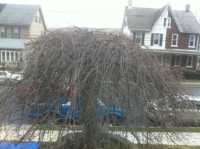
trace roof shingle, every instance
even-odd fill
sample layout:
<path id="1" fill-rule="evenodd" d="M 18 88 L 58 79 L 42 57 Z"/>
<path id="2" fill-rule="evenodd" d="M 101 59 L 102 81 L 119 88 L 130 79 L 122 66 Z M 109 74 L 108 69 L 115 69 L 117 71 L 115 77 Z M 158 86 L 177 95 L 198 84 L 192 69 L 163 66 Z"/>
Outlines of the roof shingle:
<path id="1" fill-rule="evenodd" d="M 197 20 L 195 16 L 191 13 L 193 12 L 179 11 L 172 11 L 172 14 L 175 20 L 177 25 L 180 32 L 187 33 L 200 33 L 200 25 Z"/>
<path id="2" fill-rule="evenodd" d="M 10 39 L 6 38 L 8 39 L 0 39 L 0 49 L 25 49 L 25 41 L 22 39 Z"/>
<path id="3" fill-rule="evenodd" d="M 171 12 L 172 16 L 174 19 L 180 32 L 185 33 L 194 33 L 199 34 L 200 32 L 200 25 L 197 20 L 195 16 L 192 13 L 192 12 L 181 11 L 173 10 L 170 8 L 171 7 L 167 5 L 160 9 L 145 8 L 141 8 L 137 7 L 129 8 L 126 13 L 127 19 L 127 24 L 130 30 L 135 31 L 151 31 L 153 26 L 155 22 L 159 17 L 163 11 L 166 7 L 169 7 L 169 11 Z"/>
<path id="4" fill-rule="evenodd" d="M 30 25 L 36 12 L 40 9 L 40 6 L 38 5 L 25 5 L 5 4 L 1 4 L 0 7 L 0 24 L 3 25 Z"/>
<path id="5" fill-rule="evenodd" d="M 134 7 L 132 8 L 127 10 L 127 14 L 126 12 L 127 17 L 127 21 L 128 25 L 131 30 L 140 30 L 149 31 L 151 30 L 154 23 L 156 16 L 157 18 L 158 9 L 144 8 L 138 8 Z"/>

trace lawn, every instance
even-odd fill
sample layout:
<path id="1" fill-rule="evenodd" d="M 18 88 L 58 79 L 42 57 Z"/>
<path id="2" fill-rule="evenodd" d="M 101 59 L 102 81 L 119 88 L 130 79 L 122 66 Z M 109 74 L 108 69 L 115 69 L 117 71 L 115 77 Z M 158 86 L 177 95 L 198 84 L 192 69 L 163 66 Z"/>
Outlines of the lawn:
<path id="1" fill-rule="evenodd" d="M 200 146 L 176 146 L 174 145 L 175 146 L 170 145 L 172 146 L 160 145 L 142 145 L 141 148 L 138 148 L 137 145 L 133 145 L 133 149 L 200 149 Z"/>
<path id="2" fill-rule="evenodd" d="M 173 145 L 175 146 L 169 145 L 171 146 L 167 145 L 139 145 L 141 146 L 135 145 L 130 145 L 132 146 L 131 149 L 200 149 L 200 146 L 179 146 Z M 49 147 L 49 145 L 52 147 L 56 144 L 48 144 L 46 143 L 47 144 L 42 144 L 41 147 L 41 149 L 48 149 Z M 55 147 L 56 149 L 56 146 Z"/>
<path id="3" fill-rule="evenodd" d="M 112 131 L 121 131 L 138 132 L 195 132 L 200 133 L 200 127 L 179 127 L 163 128 L 156 127 L 142 128 L 137 128 L 122 126 L 105 126 L 105 128 L 107 128 Z M 52 125 L 54 126 L 46 125 L 39 125 L 38 128 L 40 130 L 59 130 L 64 128 L 72 130 L 81 130 L 82 128 L 82 126 L 74 125 L 75 126 L 69 125 Z"/>
<path id="4" fill-rule="evenodd" d="M 200 134 L 200 127 L 180 127 L 164 128 L 153 127 L 151 128 L 134 128 L 119 126 L 112 126 L 114 127 L 109 127 L 110 130 L 115 131 L 123 131 L 138 132 L 199 132 Z"/>

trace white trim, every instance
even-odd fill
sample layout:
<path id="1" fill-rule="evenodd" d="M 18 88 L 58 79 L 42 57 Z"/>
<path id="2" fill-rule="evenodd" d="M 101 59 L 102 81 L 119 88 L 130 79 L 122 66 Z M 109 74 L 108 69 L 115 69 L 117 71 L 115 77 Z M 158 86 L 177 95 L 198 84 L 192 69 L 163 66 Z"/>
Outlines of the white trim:
<path id="1" fill-rule="evenodd" d="M 160 48 L 161 39 L 160 41 L 161 34 L 157 33 L 153 33 L 153 46 L 159 46 Z M 155 45 L 155 40 L 158 40 L 158 43 L 156 44 Z M 155 39 L 156 36 L 157 39 Z"/>
<path id="2" fill-rule="evenodd" d="M 177 33 L 172 33 L 171 42 L 171 47 L 178 47 L 178 43 L 179 39 L 178 41 L 179 37 L 179 34 Z M 175 41 L 176 39 L 176 45 L 173 45 L 173 41 Z M 174 37 L 174 36 L 176 36 L 175 40 Z"/>
<path id="3" fill-rule="evenodd" d="M 190 36 L 189 34 L 188 44 L 188 48 L 195 48 L 196 46 L 196 35 L 192 34 Z M 194 45 L 190 46 L 190 42 L 192 42 L 194 43 L 192 44 Z M 192 37 L 193 37 L 193 41 L 192 41 Z"/>

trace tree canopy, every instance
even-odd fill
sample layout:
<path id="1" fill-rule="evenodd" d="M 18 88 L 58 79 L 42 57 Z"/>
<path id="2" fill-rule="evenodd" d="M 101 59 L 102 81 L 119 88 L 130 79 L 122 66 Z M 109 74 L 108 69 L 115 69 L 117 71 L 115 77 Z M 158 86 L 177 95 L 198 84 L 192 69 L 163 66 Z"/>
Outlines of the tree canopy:
<path id="1" fill-rule="evenodd" d="M 162 66 L 158 61 L 155 55 L 148 50 L 144 50 L 135 45 L 131 39 L 121 34 L 99 32 L 97 31 L 89 31 L 85 29 L 71 28 L 72 29 L 60 30 L 50 33 L 41 37 L 32 43 L 29 50 L 30 51 L 29 60 L 24 73 L 24 79 L 20 82 L 8 88 L 9 93 L 16 93 L 16 89 L 20 86 L 29 86 L 30 90 L 26 91 L 16 97 L 16 104 L 21 104 L 28 108 L 33 103 L 48 103 L 50 98 L 52 103 L 56 104 L 60 96 L 65 96 L 70 98 L 70 100 L 75 100 L 74 98 L 80 97 L 81 101 L 81 109 L 80 113 L 81 117 L 79 125 L 83 126 L 82 132 L 83 140 L 81 145 L 75 148 L 93 149 L 103 147 L 101 142 L 106 142 L 103 138 L 99 139 L 103 131 L 104 135 L 110 133 L 104 131 L 105 127 L 105 123 L 99 122 L 95 110 L 95 105 L 99 100 L 108 105 L 116 105 L 124 110 L 125 114 L 125 119 L 120 125 L 131 127 L 145 127 L 158 126 L 163 128 L 173 126 L 179 123 L 179 119 L 177 116 L 177 110 L 182 108 L 180 102 L 182 99 L 180 86 L 170 69 Z M 56 124 L 55 114 L 49 113 L 41 119 L 31 124 L 34 127 L 29 128 L 35 130 L 35 124 Z M 59 129 L 59 132 L 64 132 L 66 129 Z M 73 91 L 73 96 L 69 95 Z M 74 138 L 74 143 L 78 140 Z"/>

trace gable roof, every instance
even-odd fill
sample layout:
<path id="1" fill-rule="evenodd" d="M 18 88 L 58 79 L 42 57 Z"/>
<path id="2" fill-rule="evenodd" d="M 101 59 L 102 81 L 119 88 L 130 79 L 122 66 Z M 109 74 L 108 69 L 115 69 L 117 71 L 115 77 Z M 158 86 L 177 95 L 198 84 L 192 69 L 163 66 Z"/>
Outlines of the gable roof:
<path id="1" fill-rule="evenodd" d="M 126 22 L 130 30 L 135 31 L 151 31 L 153 26 L 156 21 L 160 16 L 166 7 L 170 8 L 168 9 L 171 13 L 180 32 L 185 33 L 200 33 L 200 25 L 196 19 L 196 18 L 192 13 L 192 12 L 181 11 L 173 10 L 169 7 L 171 6 L 166 5 L 160 9 L 146 8 L 142 8 L 136 7 L 128 8 L 126 11 L 127 22 Z"/>
<path id="2" fill-rule="evenodd" d="M 37 11 L 41 9 L 39 5 L 27 5 L 9 4 L 0 4 L 0 24 L 3 25 L 22 25 L 26 26 L 31 24 L 34 16 L 35 15 Z"/>
<path id="3" fill-rule="evenodd" d="M 173 17 L 180 32 L 187 33 L 200 33 L 200 25 L 197 20 L 195 16 L 194 16 L 192 12 L 180 11 L 172 11 L 172 17 Z"/>
<path id="4" fill-rule="evenodd" d="M 154 23 L 156 19 L 159 14 L 158 13 L 158 9 L 146 8 L 138 8 L 135 7 L 127 9 L 126 15 L 127 19 L 127 24 L 129 28 L 129 29 L 134 30 L 140 30 L 149 31 L 151 30 Z"/>

